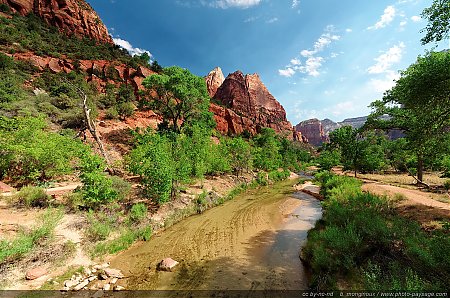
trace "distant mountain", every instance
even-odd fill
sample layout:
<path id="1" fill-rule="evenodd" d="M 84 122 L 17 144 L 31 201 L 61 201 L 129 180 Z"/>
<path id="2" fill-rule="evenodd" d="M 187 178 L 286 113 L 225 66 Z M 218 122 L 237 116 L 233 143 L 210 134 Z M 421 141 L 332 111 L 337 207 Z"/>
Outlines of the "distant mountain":
<path id="1" fill-rule="evenodd" d="M 346 126 L 350 126 L 356 129 L 360 128 L 368 121 L 368 116 L 362 116 L 364 117 L 348 118 L 341 122 L 335 122 L 329 119 L 320 120 L 316 119 L 311 119 L 301 122 L 296 126 L 296 130 L 302 133 L 305 138 L 308 139 L 309 143 L 315 146 L 319 146 L 323 143 L 329 141 L 328 137 L 331 132 L 341 127 Z M 390 139 L 396 139 L 404 136 L 401 130 L 390 130 L 387 135 L 388 135 Z"/>

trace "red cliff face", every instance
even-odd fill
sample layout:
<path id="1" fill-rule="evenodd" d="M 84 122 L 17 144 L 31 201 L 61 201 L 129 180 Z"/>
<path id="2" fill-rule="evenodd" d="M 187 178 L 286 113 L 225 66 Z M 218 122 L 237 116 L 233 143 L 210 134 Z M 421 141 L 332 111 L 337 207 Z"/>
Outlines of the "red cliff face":
<path id="1" fill-rule="evenodd" d="M 262 127 L 266 127 L 274 129 L 278 133 L 283 134 L 292 139 L 299 139 L 300 142 L 303 138 L 294 132 L 291 124 L 286 118 L 286 113 L 283 107 L 270 93 L 262 82 L 257 74 L 244 76 L 242 72 L 238 71 L 229 75 L 214 93 L 218 80 L 212 80 L 211 77 L 217 77 L 217 72 L 213 71 L 206 78 L 207 85 L 211 95 L 214 94 L 213 98 L 224 106 L 212 104 L 210 110 L 215 114 L 215 118 L 218 125 L 217 129 L 223 133 L 228 134 L 240 134 L 246 131 L 252 134 L 258 133 Z"/>
<path id="2" fill-rule="evenodd" d="M 10 7 L 12 11 L 24 15 L 33 13 L 42 18 L 47 23 L 58 28 L 62 31 L 68 34 L 74 34 L 80 37 L 86 37 L 106 43 L 113 43 L 112 39 L 109 34 L 107 29 L 91 6 L 83 0 L 0 0 L 0 3 L 6 4 Z"/>
<path id="3" fill-rule="evenodd" d="M 297 131 L 301 132 L 303 136 L 307 139 L 310 144 L 315 146 L 319 146 L 323 143 L 328 141 L 328 137 L 326 136 L 321 122 L 317 119 L 309 119 L 311 120 L 304 121 L 300 123 L 295 127 Z"/>

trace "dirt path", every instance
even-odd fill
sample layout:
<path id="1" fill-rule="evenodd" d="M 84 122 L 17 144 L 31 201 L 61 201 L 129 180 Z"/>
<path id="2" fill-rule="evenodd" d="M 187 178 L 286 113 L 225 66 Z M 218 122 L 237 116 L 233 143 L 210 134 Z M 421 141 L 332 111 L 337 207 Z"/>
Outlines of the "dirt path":
<path id="1" fill-rule="evenodd" d="M 46 189 L 46 193 L 49 195 L 60 196 L 73 191 L 78 187 L 83 185 L 83 184 L 74 182 L 75 183 L 70 183 L 66 185 L 58 187 L 50 188 Z M 15 193 L 13 192 L 6 192 L 0 194 L 5 197 L 9 197 L 13 195 Z"/>
<path id="2" fill-rule="evenodd" d="M 394 186 L 366 180 L 362 188 L 363 190 L 374 194 L 381 195 L 386 195 L 391 197 L 396 194 L 400 194 L 404 196 L 406 200 L 402 203 L 412 205 L 419 204 L 431 207 L 436 208 L 444 209 L 450 211 L 450 204 L 442 202 L 437 201 L 431 198 L 430 195 L 426 193 L 419 190 L 406 189 L 401 187 Z"/>

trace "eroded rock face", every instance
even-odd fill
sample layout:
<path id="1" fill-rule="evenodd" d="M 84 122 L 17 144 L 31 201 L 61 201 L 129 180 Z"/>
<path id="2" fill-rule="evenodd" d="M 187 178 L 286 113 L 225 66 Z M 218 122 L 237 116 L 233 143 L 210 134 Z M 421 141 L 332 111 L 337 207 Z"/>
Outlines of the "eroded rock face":
<path id="1" fill-rule="evenodd" d="M 64 72 L 69 73 L 74 70 L 78 69 L 86 73 L 86 78 L 88 82 L 93 82 L 97 87 L 100 92 L 104 92 L 107 83 L 115 84 L 122 83 L 129 84 L 134 88 L 136 97 L 139 98 L 139 91 L 144 89 L 142 83 L 144 79 L 154 73 L 153 71 L 147 68 L 140 66 L 136 69 L 131 68 L 125 65 L 113 61 L 103 60 L 80 60 L 75 63 L 73 60 L 65 58 L 43 57 L 35 55 L 32 53 L 17 53 L 13 55 L 7 54 L 17 60 L 27 61 L 36 67 L 39 71 L 43 71 L 47 69 L 54 73 Z"/>
<path id="2" fill-rule="evenodd" d="M 272 95 L 261 81 L 258 74 L 246 75 L 239 71 L 231 74 L 226 78 L 216 92 L 213 92 L 217 85 L 218 80 L 211 79 L 220 76 L 215 69 L 206 78 L 208 90 L 211 90 L 210 95 L 214 94 L 213 98 L 218 102 L 222 103 L 223 106 L 212 104 L 210 110 L 214 113 L 217 124 L 217 129 L 224 134 L 240 134 L 246 131 L 253 135 L 257 133 L 264 127 L 272 128 L 278 133 L 282 134 L 291 139 L 300 137 L 294 133 L 292 126 L 286 118 L 286 113 L 283 107 Z"/>
<path id="3" fill-rule="evenodd" d="M 86 37 L 106 43 L 113 43 L 112 39 L 106 27 L 102 22 L 97 14 L 88 3 L 83 0 L 0 0 L 0 3 L 6 4 L 10 7 L 12 12 L 15 12 L 25 16 L 30 13 L 33 13 L 40 17 L 48 24 L 56 27 L 68 34 L 74 34 L 80 37 Z"/>
<path id="4" fill-rule="evenodd" d="M 225 79 L 225 78 L 222 71 L 220 67 L 217 67 L 209 73 L 205 78 L 206 83 L 209 95 L 212 99 L 214 97 L 216 93 L 219 88 L 223 83 Z"/>
<path id="5" fill-rule="evenodd" d="M 310 119 L 300 123 L 295 127 L 297 131 L 301 132 L 303 136 L 307 138 L 308 142 L 312 145 L 316 146 L 320 146 L 323 143 L 328 141 L 328 137 L 326 136 L 324 131 L 322 125 L 321 121 L 317 119 Z"/>

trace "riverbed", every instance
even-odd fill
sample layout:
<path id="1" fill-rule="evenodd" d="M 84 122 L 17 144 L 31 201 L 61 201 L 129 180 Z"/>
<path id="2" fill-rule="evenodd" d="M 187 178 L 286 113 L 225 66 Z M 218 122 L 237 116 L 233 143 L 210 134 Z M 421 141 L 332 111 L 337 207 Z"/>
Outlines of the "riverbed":
<path id="1" fill-rule="evenodd" d="M 309 195 L 296 191 L 293 187 L 294 181 L 290 180 L 254 190 L 251 190 L 220 206 L 207 211 L 200 215 L 191 217 L 153 236 L 150 241 L 137 244 L 130 249 L 111 260 L 111 266 L 122 270 L 126 277 L 124 286 L 131 290 L 295 290 L 307 289 L 308 282 L 306 272 L 299 257 L 300 248 L 306 241 L 307 233 L 321 216 L 322 212 L 319 201 Z M 181 262 L 173 272 L 160 272 L 156 270 L 158 262 L 169 257 Z"/>

